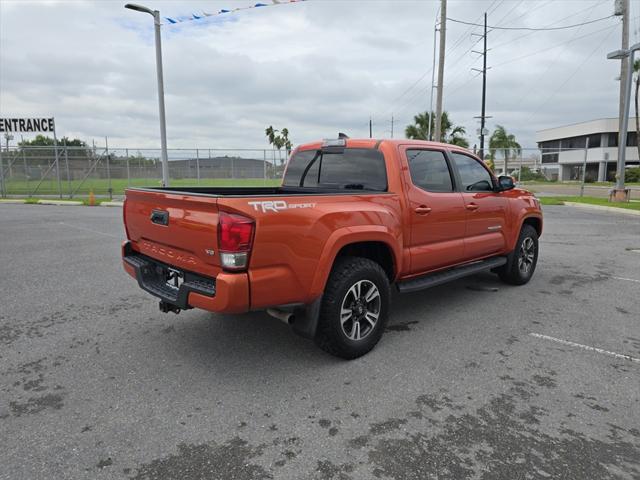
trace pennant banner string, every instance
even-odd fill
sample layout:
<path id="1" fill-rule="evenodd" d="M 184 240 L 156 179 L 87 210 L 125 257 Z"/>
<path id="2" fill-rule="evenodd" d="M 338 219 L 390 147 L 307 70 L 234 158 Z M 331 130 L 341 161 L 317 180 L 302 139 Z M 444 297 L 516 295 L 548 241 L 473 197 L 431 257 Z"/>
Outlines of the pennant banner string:
<path id="1" fill-rule="evenodd" d="M 232 9 L 221 9 L 217 12 L 211 13 L 202 11 L 199 15 L 194 13 L 187 17 L 164 17 L 170 24 L 174 24 L 205 19 L 209 17 L 213 17 L 234 12 L 257 8 L 273 6 L 286 4 L 303 2 L 308 0 L 271 0 L 271 3 L 258 3 L 244 7 L 240 7 Z"/>

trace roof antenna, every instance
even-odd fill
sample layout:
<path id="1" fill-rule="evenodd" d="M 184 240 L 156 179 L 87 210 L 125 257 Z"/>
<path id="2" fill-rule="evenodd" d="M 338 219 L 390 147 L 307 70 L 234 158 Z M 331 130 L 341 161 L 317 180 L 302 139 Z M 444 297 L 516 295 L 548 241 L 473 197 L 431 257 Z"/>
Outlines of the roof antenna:
<path id="1" fill-rule="evenodd" d="M 340 139 L 348 139 L 349 137 L 345 133 L 339 132 L 338 137 Z"/>

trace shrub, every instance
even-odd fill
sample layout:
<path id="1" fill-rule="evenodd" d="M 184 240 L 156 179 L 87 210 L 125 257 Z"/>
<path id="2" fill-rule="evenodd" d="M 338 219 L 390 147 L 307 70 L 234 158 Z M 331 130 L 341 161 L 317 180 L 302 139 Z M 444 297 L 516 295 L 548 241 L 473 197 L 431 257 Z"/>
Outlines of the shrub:
<path id="1" fill-rule="evenodd" d="M 547 179 L 542 173 L 538 172 L 533 172 L 529 167 L 523 166 L 521 170 L 520 177 L 520 181 L 547 181 Z"/>
<path id="2" fill-rule="evenodd" d="M 640 167 L 636 167 L 634 168 L 626 169 L 625 172 L 625 182 L 640 182 Z"/>

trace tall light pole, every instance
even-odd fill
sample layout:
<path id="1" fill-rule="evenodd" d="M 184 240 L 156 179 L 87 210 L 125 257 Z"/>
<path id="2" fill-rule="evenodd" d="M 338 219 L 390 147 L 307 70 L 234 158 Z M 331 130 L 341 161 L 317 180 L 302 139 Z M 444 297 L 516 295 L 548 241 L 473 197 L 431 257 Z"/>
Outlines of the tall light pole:
<path id="1" fill-rule="evenodd" d="M 625 89 L 623 100 L 623 109 L 621 112 L 621 119 L 619 132 L 618 147 L 617 177 L 614 198 L 617 201 L 626 200 L 627 196 L 624 185 L 625 175 L 626 145 L 631 94 L 631 88 L 633 69 L 634 55 L 635 51 L 640 50 L 640 42 L 627 49 L 623 49 L 610 52 L 607 56 L 608 59 L 618 59 L 624 61 L 628 58 L 628 65 L 631 67 L 626 69 L 626 78 L 620 80 L 624 82 Z"/>
<path id="2" fill-rule="evenodd" d="M 169 181 L 168 156 L 167 150 L 166 129 L 163 77 L 161 42 L 161 31 L 160 12 L 157 10 L 152 10 L 146 7 L 134 4 L 126 4 L 125 8 L 136 11 L 150 14 L 154 18 L 155 34 L 156 61 L 158 93 L 161 145 L 162 177 L 162 186 L 169 186 Z"/>

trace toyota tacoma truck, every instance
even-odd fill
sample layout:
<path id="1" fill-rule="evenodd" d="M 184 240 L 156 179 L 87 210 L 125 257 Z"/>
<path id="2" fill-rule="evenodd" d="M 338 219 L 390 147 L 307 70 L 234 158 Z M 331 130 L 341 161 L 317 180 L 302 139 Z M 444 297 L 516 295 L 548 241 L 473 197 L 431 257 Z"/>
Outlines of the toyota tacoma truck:
<path id="1" fill-rule="evenodd" d="M 495 177 L 483 162 L 467 150 L 448 144 L 410 140 L 351 139 L 342 137 L 298 146 L 291 154 L 280 187 L 168 187 L 127 189 L 123 212 L 127 239 L 122 245 L 123 266 L 143 290 L 159 298 L 161 312 L 173 312 L 193 308 L 222 313 L 239 313 L 262 310 L 290 324 L 294 331 L 313 340 L 325 351 L 350 360 L 369 352 L 381 338 L 390 312 L 390 289 L 411 293 L 490 269 L 506 283 L 517 285 L 526 284 L 535 272 L 543 223 L 540 203 L 532 193 L 515 187 L 511 176 Z"/>

